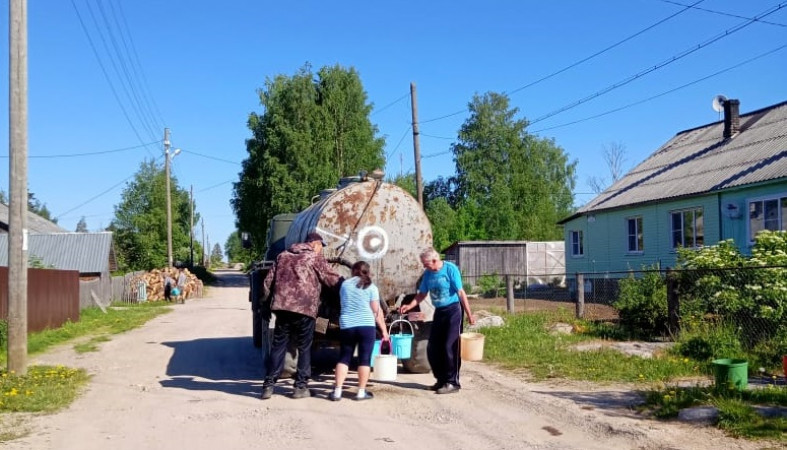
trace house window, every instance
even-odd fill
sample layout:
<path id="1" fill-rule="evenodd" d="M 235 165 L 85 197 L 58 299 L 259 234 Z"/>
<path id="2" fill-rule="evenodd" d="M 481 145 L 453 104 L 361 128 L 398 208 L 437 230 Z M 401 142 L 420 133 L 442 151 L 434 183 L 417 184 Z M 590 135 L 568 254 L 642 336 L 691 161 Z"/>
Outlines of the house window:
<path id="1" fill-rule="evenodd" d="M 694 248 L 700 247 L 704 245 L 704 229 L 703 212 L 702 208 L 696 208 L 687 210 L 671 212 L 672 222 L 671 230 L 672 232 L 672 247 L 675 248 L 679 247 Z"/>
<path id="2" fill-rule="evenodd" d="M 576 257 L 585 255 L 584 254 L 583 232 L 580 230 L 571 231 L 571 255 Z"/>
<path id="3" fill-rule="evenodd" d="M 640 252 L 644 251 L 643 225 L 643 221 L 642 217 L 627 218 L 628 242 L 628 252 Z"/>
<path id="4" fill-rule="evenodd" d="M 750 241 L 753 242 L 757 233 L 763 230 L 769 230 L 774 231 L 786 229 L 787 221 L 787 197 L 776 197 L 757 200 L 749 202 L 749 219 Z"/>

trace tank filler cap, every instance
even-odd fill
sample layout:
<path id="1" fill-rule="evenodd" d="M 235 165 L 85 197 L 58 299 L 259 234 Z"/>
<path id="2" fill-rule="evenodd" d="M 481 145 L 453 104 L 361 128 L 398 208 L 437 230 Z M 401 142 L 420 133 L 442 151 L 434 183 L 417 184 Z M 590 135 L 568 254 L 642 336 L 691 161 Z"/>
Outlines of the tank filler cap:
<path id="1" fill-rule="evenodd" d="M 383 170 L 378 168 L 378 169 L 373 170 L 370 175 L 370 179 L 371 178 L 375 180 L 381 180 L 384 178 L 385 174 Z"/>

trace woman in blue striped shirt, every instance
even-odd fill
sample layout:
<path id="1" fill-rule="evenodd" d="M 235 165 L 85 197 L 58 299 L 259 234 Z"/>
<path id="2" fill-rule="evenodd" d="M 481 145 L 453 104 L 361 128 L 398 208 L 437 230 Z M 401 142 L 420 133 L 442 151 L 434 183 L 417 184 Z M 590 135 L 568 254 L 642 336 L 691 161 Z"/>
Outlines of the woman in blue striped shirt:
<path id="1" fill-rule="evenodd" d="M 384 341 L 389 339 L 380 307 L 379 289 L 372 283 L 369 264 L 363 261 L 358 261 L 352 267 L 352 278 L 345 280 L 340 289 L 341 310 L 340 317 L 340 358 L 335 369 L 335 388 L 330 397 L 333 401 L 341 401 L 343 384 L 348 372 L 349 364 L 357 344 L 358 347 L 358 390 L 355 400 L 365 400 L 373 398 L 372 394 L 366 391 L 366 387 L 370 374 L 370 363 L 372 351 L 375 341 L 375 324 L 381 329 Z"/>

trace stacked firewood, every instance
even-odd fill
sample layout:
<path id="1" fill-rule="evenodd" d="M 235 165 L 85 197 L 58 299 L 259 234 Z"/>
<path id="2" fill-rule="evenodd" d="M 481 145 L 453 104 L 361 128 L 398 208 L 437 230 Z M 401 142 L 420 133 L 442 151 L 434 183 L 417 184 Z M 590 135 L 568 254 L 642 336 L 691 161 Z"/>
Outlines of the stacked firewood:
<path id="1" fill-rule="evenodd" d="M 147 301 L 159 301 L 164 300 L 164 281 L 167 273 L 172 280 L 172 287 L 175 288 L 177 283 L 179 272 L 177 268 L 164 268 L 162 269 L 154 269 L 151 271 L 143 273 L 132 280 L 132 286 L 136 286 L 141 282 L 146 285 L 146 293 Z M 184 286 L 178 287 L 181 291 L 178 297 L 180 299 L 185 299 L 202 296 L 203 284 L 201 280 L 184 268 L 183 272 L 186 276 L 187 280 Z M 173 301 L 175 296 L 173 294 Z"/>

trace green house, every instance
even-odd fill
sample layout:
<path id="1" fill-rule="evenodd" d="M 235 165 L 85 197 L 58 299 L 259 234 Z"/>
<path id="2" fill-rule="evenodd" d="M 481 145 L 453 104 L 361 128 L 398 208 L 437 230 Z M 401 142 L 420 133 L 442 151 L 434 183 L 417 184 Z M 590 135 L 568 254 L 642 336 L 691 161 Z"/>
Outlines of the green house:
<path id="1" fill-rule="evenodd" d="M 787 230 L 787 101 L 745 114 L 739 114 L 739 100 L 723 100 L 724 120 L 680 132 L 622 178 L 570 216 L 559 222 L 564 228 L 566 270 L 570 280 L 577 273 L 585 273 L 585 292 L 599 286 L 598 281 L 624 277 L 629 271 L 656 264 L 663 268 L 675 266 L 677 247 L 696 248 L 732 238 L 743 253 L 749 254 L 755 234 L 762 230 Z"/>

